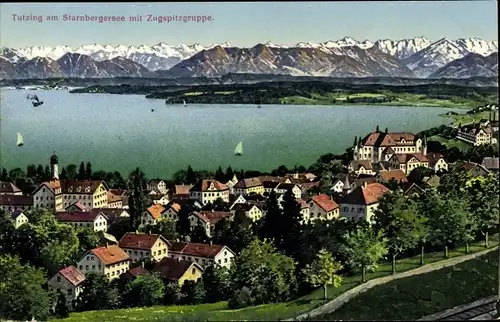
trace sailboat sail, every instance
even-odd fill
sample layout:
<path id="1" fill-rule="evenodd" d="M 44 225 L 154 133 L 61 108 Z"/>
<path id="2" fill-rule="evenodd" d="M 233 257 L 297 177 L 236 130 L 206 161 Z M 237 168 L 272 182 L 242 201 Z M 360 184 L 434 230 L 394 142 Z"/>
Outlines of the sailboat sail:
<path id="1" fill-rule="evenodd" d="M 186 106 L 188 105 L 186 103 L 184 99 L 183 101 L 183 105 Z"/>
<path id="2" fill-rule="evenodd" d="M 23 139 L 22 134 L 18 132 L 17 135 L 17 144 L 18 146 L 22 146 L 24 143 L 23 144 Z"/>
<path id="3" fill-rule="evenodd" d="M 242 155 L 243 153 L 243 147 L 242 142 L 239 142 L 235 149 L 235 155 Z"/>

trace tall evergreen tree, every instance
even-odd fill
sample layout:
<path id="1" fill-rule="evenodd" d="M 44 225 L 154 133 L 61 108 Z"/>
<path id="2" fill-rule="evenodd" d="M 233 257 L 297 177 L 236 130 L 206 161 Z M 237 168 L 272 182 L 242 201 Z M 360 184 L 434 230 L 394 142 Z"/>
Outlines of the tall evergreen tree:
<path id="1" fill-rule="evenodd" d="M 36 174 L 39 179 L 39 180 L 43 180 L 44 174 L 44 169 L 42 165 L 40 164 L 39 164 L 36 169 Z"/>
<path id="2" fill-rule="evenodd" d="M 48 165 L 46 165 L 44 169 L 44 175 L 43 179 L 46 180 L 47 180 L 52 178 L 52 174 Z"/>
<path id="3" fill-rule="evenodd" d="M 278 244 L 282 237 L 282 230 L 281 230 L 283 219 L 281 211 L 279 207 L 277 197 L 275 192 L 272 190 L 266 202 L 266 209 L 267 211 L 266 216 L 263 217 L 263 223 L 260 230 L 258 234 L 262 239 L 266 238 L 275 240 L 275 245 Z"/>
<path id="4" fill-rule="evenodd" d="M 181 208 L 178 215 L 178 219 L 176 223 L 176 231 L 182 236 L 190 235 L 191 231 L 191 227 L 190 222 L 188 218 L 189 214 L 193 211 L 193 207 L 188 204 L 184 204 Z"/>
<path id="5" fill-rule="evenodd" d="M 144 199 L 144 175 L 140 169 L 136 168 L 129 176 L 129 198 L 130 220 L 130 224 L 133 230 L 137 230 L 140 224 L 142 214 L 145 210 Z"/>
<path id="6" fill-rule="evenodd" d="M 85 179 L 87 180 L 91 180 L 92 176 L 92 167 L 91 162 L 87 162 L 85 170 Z"/>
<path id="7" fill-rule="evenodd" d="M 195 173 L 190 165 L 189 164 L 186 173 L 186 178 L 187 184 L 195 184 L 197 182 L 197 178 Z"/>
<path id="8" fill-rule="evenodd" d="M 226 170 L 225 175 L 226 182 L 232 179 L 234 175 L 234 172 L 231 166 L 228 166 Z"/>
<path id="9" fill-rule="evenodd" d="M 28 178 L 32 178 L 36 177 L 36 166 L 33 164 L 31 164 L 27 166 L 26 175 Z"/>
<path id="10" fill-rule="evenodd" d="M 301 208 L 300 204 L 297 201 L 291 189 L 290 189 L 285 192 L 282 203 L 283 209 L 283 219 L 281 225 L 283 231 L 282 242 L 282 248 L 288 255 L 293 257 L 297 257 L 299 244 L 296 239 L 300 237 L 302 230 L 301 223 L 302 219 Z"/>
<path id="11" fill-rule="evenodd" d="M 65 180 L 68 179 L 67 175 L 67 171 L 65 167 L 62 167 L 61 174 L 60 173 L 59 177 L 61 180 Z"/>
<path id="12" fill-rule="evenodd" d="M 79 180 L 84 180 L 85 178 L 85 166 L 83 160 L 80 164 L 78 173 L 77 178 Z"/>
<path id="13" fill-rule="evenodd" d="M 214 179 L 220 182 L 228 182 L 225 179 L 225 175 L 221 167 L 219 166 L 215 173 Z"/>
<path id="14" fill-rule="evenodd" d="M 54 310 L 55 315 L 60 318 L 67 318 L 69 315 L 69 310 L 66 303 L 66 298 L 62 291 L 59 291 L 58 294 L 56 305 Z"/>
<path id="15" fill-rule="evenodd" d="M 5 180 L 5 182 L 8 178 L 8 176 L 6 168 L 2 168 L 1 176 L 1 180 Z"/>

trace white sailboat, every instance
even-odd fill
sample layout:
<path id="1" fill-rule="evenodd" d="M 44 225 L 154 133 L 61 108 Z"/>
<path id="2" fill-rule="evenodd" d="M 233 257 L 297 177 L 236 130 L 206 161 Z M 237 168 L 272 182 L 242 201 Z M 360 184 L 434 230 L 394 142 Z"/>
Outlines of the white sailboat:
<path id="1" fill-rule="evenodd" d="M 237 156 L 241 156 L 243 153 L 243 147 L 242 142 L 239 142 L 236 147 L 234 153 Z"/>
<path id="2" fill-rule="evenodd" d="M 186 106 L 188 105 L 186 103 L 184 99 L 183 101 L 183 105 Z"/>
<path id="3" fill-rule="evenodd" d="M 24 145 L 23 138 L 22 134 L 18 132 L 17 135 L 17 146 L 22 146 Z"/>

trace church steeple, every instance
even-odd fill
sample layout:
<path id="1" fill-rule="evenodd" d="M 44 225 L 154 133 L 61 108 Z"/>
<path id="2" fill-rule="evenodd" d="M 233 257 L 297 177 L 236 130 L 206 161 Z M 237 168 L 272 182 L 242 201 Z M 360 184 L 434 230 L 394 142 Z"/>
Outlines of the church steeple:
<path id="1" fill-rule="evenodd" d="M 50 159 L 50 163 L 52 178 L 57 180 L 59 179 L 58 170 L 58 158 L 54 150 L 54 152 Z"/>
<path id="2" fill-rule="evenodd" d="M 354 146 L 356 147 L 358 144 L 358 139 L 356 135 L 354 141 Z"/>

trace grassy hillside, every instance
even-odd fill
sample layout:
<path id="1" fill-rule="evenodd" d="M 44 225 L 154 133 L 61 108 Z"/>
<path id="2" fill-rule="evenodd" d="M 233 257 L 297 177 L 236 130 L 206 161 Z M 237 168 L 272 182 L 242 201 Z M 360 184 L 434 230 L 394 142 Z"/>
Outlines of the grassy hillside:
<path id="1" fill-rule="evenodd" d="M 498 251 L 493 251 L 488 254 L 453 266 L 417 276 L 405 278 L 377 286 L 355 298 L 341 307 L 335 312 L 315 318 L 317 320 L 413 320 L 444 311 L 453 307 L 466 304 L 496 294 L 497 290 L 498 260 Z"/>
<path id="2" fill-rule="evenodd" d="M 115 310 L 91 311 L 71 314 L 69 318 L 60 321 L 74 322 L 81 321 L 161 321 L 169 322 L 174 321 L 217 321 L 240 320 L 275 320 L 289 318 L 307 312 L 324 303 L 323 299 L 323 291 L 321 288 L 292 302 L 263 305 L 236 310 L 229 310 L 226 302 L 186 306 L 162 306 Z M 360 277 L 358 273 L 344 278 L 339 288 L 329 287 L 328 294 L 330 299 L 334 298 L 360 284 Z M 397 260 L 397 271 L 401 272 L 420 267 L 420 256 Z M 376 271 L 367 273 L 367 278 L 371 279 L 390 275 L 392 271 L 391 262 L 381 264 Z M 425 261 L 428 264 L 437 262 L 443 259 L 443 252 L 426 254 Z M 484 242 L 479 242 L 471 245 L 471 253 L 484 250 Z M 462 247 L 450 252 L 450 257 L 465 255 L 465 249 Z M 498 235 L 493 235 L 490 240 L 490 248 L 498 245 Z"/>

